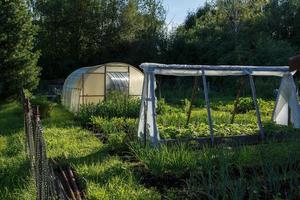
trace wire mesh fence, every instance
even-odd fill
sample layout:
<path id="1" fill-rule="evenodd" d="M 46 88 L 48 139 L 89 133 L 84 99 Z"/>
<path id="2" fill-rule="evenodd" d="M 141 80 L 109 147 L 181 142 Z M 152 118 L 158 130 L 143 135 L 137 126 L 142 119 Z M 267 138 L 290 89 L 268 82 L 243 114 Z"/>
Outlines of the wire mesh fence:
<path id="1" fill-rule="evenodd" d="M 29 99 L 25 97 L 24 92 L 22 92 L 22 97 L 24 112 L 25 141 L 26 147 L 26 151 L 29 158 L 32 172 L 35 181 L 36 189 L 36 200 L 61 199 L 68 199 L 63 193 L 59 186 L 58 179 L 54 174 L 52 165 L 48 161 L 46 150 L 46 145 L 43 133 L 42 125 L 40 119 L 39 106 L 31 106 Z"/>

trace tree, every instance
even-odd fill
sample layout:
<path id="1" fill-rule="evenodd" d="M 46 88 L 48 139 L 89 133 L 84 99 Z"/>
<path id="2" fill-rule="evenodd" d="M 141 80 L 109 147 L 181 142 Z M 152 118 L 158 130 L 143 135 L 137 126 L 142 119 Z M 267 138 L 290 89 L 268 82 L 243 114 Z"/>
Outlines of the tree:
<path id="1" fill-rule="evenodd" d="M 31 0 L 30 6 L 35 9 L 36 22 L 40 28 L 38 39 L 38 46 L 42 51 L 42 55 L 39 62 L 43 69 L 42 73 L 44 79 L 64 78 L 71 72 L 81 66 L 89 66 L 114 61 L 126 62 L 136 65 L 143 61 L 158 61 L 160 56 L 164 22 L 164 10 L 160 0 L 62 0 L 49 0 L 37 1 Z"/>
<path id="2" fill-rule="evenodd" d="M 213 64 L 230 64 L 253 65 L 286 65 L 288 57 L 294 54 L 297 50 L 296 46 L 289 41 L 297 41 L 296 34 L 287 30 L 293 29 L 291 25 L 297 19 L 285 21 L 288 17 L 287 13 L 292 13 L 294 17 L 298 15 L 295 6 L 287 5 L 289 1 L 283 0 L 279 4 L 278 0 L 269 1 L 262 0 L 218 0 L 201 8 L 195 13 L 189 15 L 184 25 L 179 27 L 173 35 L 172 46 L 170 55 L 172 55 L 171 59 L 192 63 Z M 279 16 L 275 18 L 277 12 L 281 12 Z M 291 8 L 288 12 L 283 8 Z M 272 21 L 274 17 L 276 22 Z"/>
<path id="3" fill-rule="evenodd" d="M 37 86 L 39 81 L 40 68 L 36 66 L 39 56 L 39 52 L 33 51 L 34 39 L 36 32 L 36 27 L 32 24 L 30 15 L 24 1 L 22 0 L 1 0 L 0 3 L 0 67 L 1 71 L 0 86 L 0 94 L 1 98 L 6 98 L 17 94 L 22 87 L 31 90 Z"/>

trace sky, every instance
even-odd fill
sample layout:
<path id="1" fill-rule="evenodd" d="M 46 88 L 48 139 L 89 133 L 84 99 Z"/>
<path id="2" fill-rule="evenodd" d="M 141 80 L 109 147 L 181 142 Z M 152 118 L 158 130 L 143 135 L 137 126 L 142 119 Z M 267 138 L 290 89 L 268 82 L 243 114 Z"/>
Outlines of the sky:
<path id="1" fill-rule="evenodd" d="M 167 14 L 166 18 L 166 22 L 168 26 L 169 30 L 170 29 L 173 27 L 175 27 L 183 23 L 189 11 L 190 12 L 196 11 L 196 9 L 203 5 L 207 1 L 205 0 L 163 0 L 163 4 L 166 10 L 166 14 Z"/>

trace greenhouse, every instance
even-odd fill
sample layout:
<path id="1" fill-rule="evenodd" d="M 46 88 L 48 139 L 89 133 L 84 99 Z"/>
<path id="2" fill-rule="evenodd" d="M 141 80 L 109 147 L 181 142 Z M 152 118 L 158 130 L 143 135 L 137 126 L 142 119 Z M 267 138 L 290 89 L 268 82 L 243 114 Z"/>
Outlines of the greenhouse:
<path id="1" fill-rule="evenodd" d="M 96 66 L 79 68 L 69 75 L 65 81 L 63 88 L 62 95 L 62 104 L 69 110 L 73 112 L 77 112 L 82 104 L 97 103 L 104 101 L 110 91 L 118 91 L 123 92 L 131 96 L 141 96 L 144 76 L 142 72 L 138 69 L 128 64 L 122 63 L 108 63 L 106 64 L 98 65 Z"/>
<path id="2" fill-rule="evenodd" d="M 293 76 L 298 68 L 286 66 L 227 66 L 191 65 L 179 65 L 175 64 L 171 65 L 152 63 L 143 63 L 140 67 L 144 70 L 145 76 L 143 87 L 142 101 L 139 120 L 138 135 L 139 138 L 145 141 L 149 137 L 151 143 L 156 146 L 161 141 L 157 125 L 156 112 L 155 79 L 155 75 L 184 76 L 201 76 L 203 80 L 203 86 L 208 118 L 208 122 L 210 131 L 210 137 L 211 143 L 214 143 L 214 135 L 213 120 L 211 115 L 209 95 L 206 80 L 206 76 L 247 76 L 249 77 L 253 100 L 255 107 L 258 125 L 261 139 L 264 139 L 264 132 L 261 120 L 261 117 L 257 101 L 255 85 L 253 76 L 274 76 L 281 77 L 281 82 L 273 113 L 272 119 L 276 124 L 285 125 L 292 124 L 294 128 L 300 128 L 300 107 L 296 87 Z"/>

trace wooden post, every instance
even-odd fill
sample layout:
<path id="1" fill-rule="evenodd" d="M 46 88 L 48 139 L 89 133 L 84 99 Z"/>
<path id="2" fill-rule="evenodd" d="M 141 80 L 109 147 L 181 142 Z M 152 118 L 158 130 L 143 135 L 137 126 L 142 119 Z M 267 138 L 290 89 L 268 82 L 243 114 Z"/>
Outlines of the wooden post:
<path id="1" fill-rule="evenodd" d="M 193 104 L 196 94 L 196 92 L 198 84 L 198 76 L 195 76 L 194 79 L 194 83 L 192 93 L 190 104 L 189 111 L 188 109 L 187 117 L 186 126 L 188 126 L 188 123 L 189 125 L 192 109 Z"/>
<path id="2" fill-rule="evenodd" d="M 261 118 L 261 117 L 258 104 L 257 99 L 255 86 L 254 82 L 253 77 L 252 75 L 249 75 L 250 83 L 252 94 L 253 101 L 255 106 L 257 119 L 261 139 L 264 139 L 265 137 L 262 125 Z"/>
<path id="3" fill-rule="evenodd" d="M 207 85 L 206 79 L 205 72 L 204 68 L 202 68 L 202 76 L 204 91 L 205 98 L 207 110 L 208 115 L 208 119 L 210 131 L 210 137 L 212 146 L 214 143 L 214 139 L 213 124 L 211 115 L 210 104 Z"/>
<path id="4" fill-rule="evenodd" d="M 244 88 L 245 82 L 243 78 L 244 77 L 241 77 L 240 82 L 240 86 L 237 93 L 236 98 L 234 105 L 234 108 L 232 112 L 232 116 L 230 122 L 232 125 L 234 122 L 235 116 L 237 111 L 237 107 L 239 103 L 241 90 Z"/>

